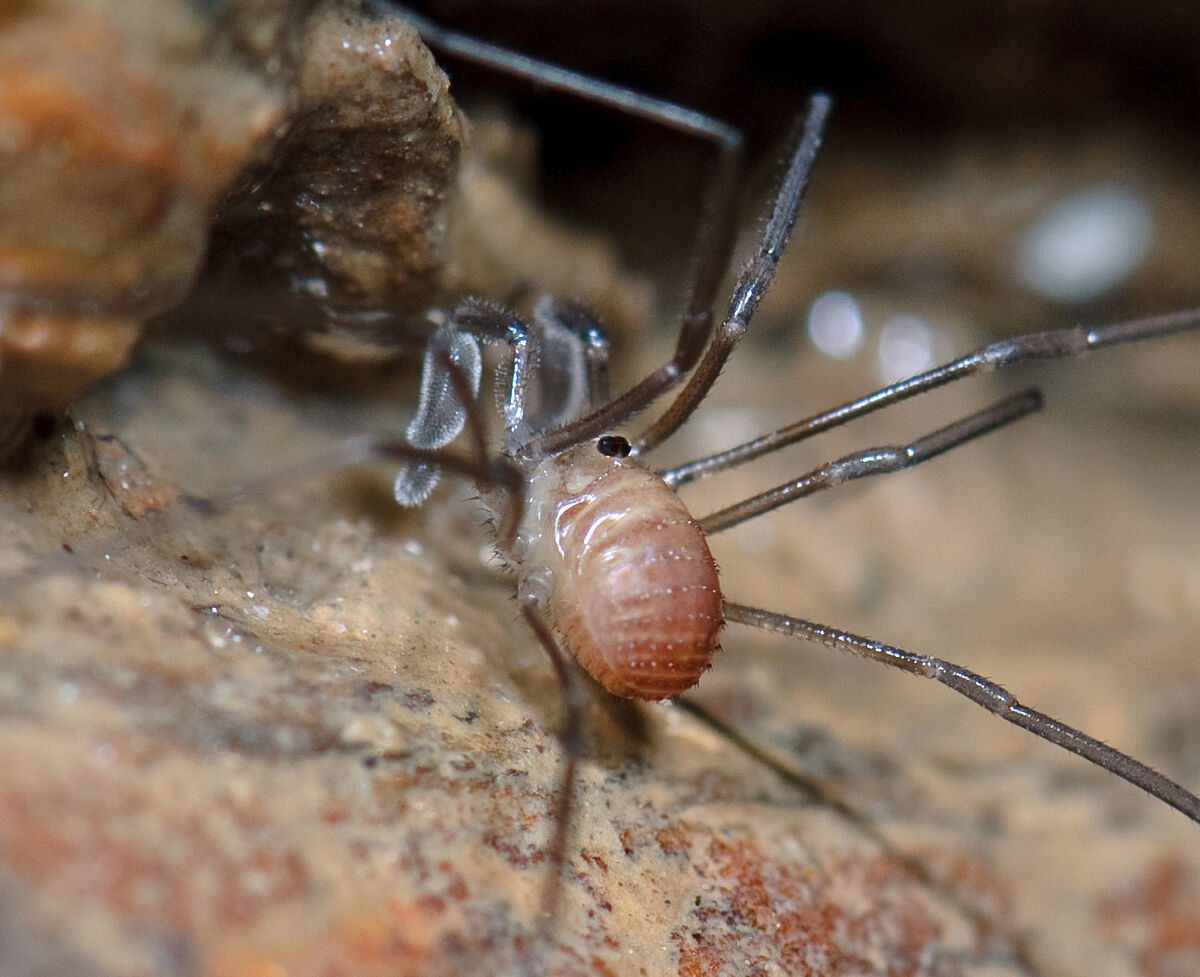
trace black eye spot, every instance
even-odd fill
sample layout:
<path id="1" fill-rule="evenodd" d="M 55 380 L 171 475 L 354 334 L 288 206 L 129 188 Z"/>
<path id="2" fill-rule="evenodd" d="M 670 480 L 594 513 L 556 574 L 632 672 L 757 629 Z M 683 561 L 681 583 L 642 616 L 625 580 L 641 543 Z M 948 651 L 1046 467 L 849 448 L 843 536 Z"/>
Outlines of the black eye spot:
<path id="1" fill-rule="evenodd" d="M 607 435 L 600 438 L 597 442 L 597 447 L 600 453 L 607 457 L 627 457 L 631 452 L 631 446 L 628 440 L 622 436 Z"/>

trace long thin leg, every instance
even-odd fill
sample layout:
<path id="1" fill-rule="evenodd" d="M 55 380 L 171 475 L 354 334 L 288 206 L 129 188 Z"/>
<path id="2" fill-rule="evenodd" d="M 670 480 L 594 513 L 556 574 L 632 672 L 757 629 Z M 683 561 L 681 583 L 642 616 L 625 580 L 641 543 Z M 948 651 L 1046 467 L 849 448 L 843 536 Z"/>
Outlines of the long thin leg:
<path id="1" fill-rule="evenodd" d="M 389 3 L 379 8 L 403 18 L 411 24 L 430 47 L 458 58 L 529 82 L 538 89 L 549 90 L 586 100 L 682 133 L 706 138 L 720 146 L 723 153 L 740 151 L 742 135 L 731 126 L 695 110 L 542 61 L 443 26 L 405 7 Z"/>
<path id="2" fill-rule="evenodd" d="M 565 760 L 556 813 L 556 823 L 551 843 L 548 869 L 550 875 L 545 885 L 541 908 L 541 929 L 542 943 L 552 932 L 556 922 L 574 805 L 574 796 L 578 764 L 583 751 L 583 730 L 587 697 L 577 677 L 572 671 L 559 645 L 542 619 L 542 612 L 536 601 L 527 598 L 520 605 L 526 621 L 550 659 L 560 686 L 565 710 L 562 729 L 559 736 Z"/>
<path id="3" fill-rule="evenodd" d="M 738 446 L 659 473 L 668 484 L 676 487 L 707 475 L 734 467 L 882 408 L 979 372 L 986 372 L 1024 362 L 1073 357 L 1110 346 L 1149 339 L 1200 328 L 1200 308 L 1169 314 L 1124 321 L 1097 327 L 1078 326 L 1017 336 L 989 344 L 959 359 L 881 389 L 864 397 L 802 420 Z"/>
<path id="4" fill-rule="evenodd" d="M 831 105 L 829 96 L 819 95 L 813 97 L 787 170 L 775 196 L 758 250 L 742 272 L 732 294 L 729 312 L 715 333 L 702 361 L 687 383 L 662 415 L 633 442 L 633 452 L 643 453 L 663 441 L 682 425 L 707 395 L 736 344 L 744 335 L 761 299 L 769 289 L 796 219 L 822 139 L 822 133 Z"/>
<path id="5" fill-rule="evenodd" d="M 825 464 L 796 479 L 714 513 L 699 520 L 700 528 L 708 535 L 724 530 L 795 500 L 848 481 L 910 468 L 1041 408 L 1042 398 L 1038 390 L 1028 390 L 1005 399 L 903 446 L 883 446 L 856 452 Z"/>
<path id="6" fill-rule="evenodd" d="M 671 103 L 540 61 L 445 28 L 402 7 L 390 8 L 408 20 L 431 47 L 471 62 L 529 80 L 537 86 L 578 97 L 712 143 L 718 154 L 714 171 L 707 185 L 694 252 L 696 257 L 687 290 L 688 299 L 673 358 L 626 393 L 586 417 L 537 437 L 523 450 L 527 455 L 543 457 L 603 433 L 641 410 L 693 369 L 705 350 L 712 328 L 712 304 L 733 248 L 737 196 L 742 170 L 743 140 L 738 130 L 716 119 Z"/>
<path id="7" fill-rule="evenodd" d="M 220 512 L 249 500 L 267 496 L 312 478 L 326 476 L 333 471 L 366 461 L 374 456 L 405 462 L 419 462 L 472 480 L 476 483 L 497 489 L 507 496 L 503 522 L 498 531 L 499 539 L 510 543 L 521 518 L 526 477 L 515 464 L 503 457 L 481 460 L 444 450 L 419 449 L 398 438 L 390 439 L 367 435 L 345 439 L 326 452 L 314 455 L 299 463 L 247 482 L 215 497 L 203 500 L 186 498 L 190 508 L 202 508 L 205 513 Z M 145 532 L 159 532 L 162 528 L 147 519 Z M 125 541 L 138 539 L 126 532 Z"/>
<path id="8" fill-rule="evenodd" d="M 821 139 L 822 130 L 833 101 L 827 95 L 813 95 L 797 146 L 775 200 L 758 249 L 739 280 L 732 297 L 730 310 L 712 340 L 695 374 L 666 411 L 634 444 L 634 452 L 644 451 L 663 440 L 683 423 L 707 394 L 736 343 L 742 337 L 763 295 L 769 288 L 795 222 L 798 210 Z M 549 433 L 538 442 L 542 451 L 553 452 L 597 435 L 620 424 L 644 408 L 694 367 L 711 330 L 692 329 L 692 317 L 703 315 L 711 319 L 711 312 L 695 308 L 695 296 L 672 359 L 616 400 L 582 420 Z"/>
<path id="9" fill-rule="evenodd" d="M 1200 823 L 1200 798 L 1148 766 L 1076 729 L 1022 704 L 1003 687 L 969 670 L 939 658 L 921 655 L 854 634 L 804 620 L 726 601 L 725 614 L 727 620 L 794 637 L 805 638 L 940 682 L 998 716 L 1111 772 L 1178 810 L 1194 822 Z"/>

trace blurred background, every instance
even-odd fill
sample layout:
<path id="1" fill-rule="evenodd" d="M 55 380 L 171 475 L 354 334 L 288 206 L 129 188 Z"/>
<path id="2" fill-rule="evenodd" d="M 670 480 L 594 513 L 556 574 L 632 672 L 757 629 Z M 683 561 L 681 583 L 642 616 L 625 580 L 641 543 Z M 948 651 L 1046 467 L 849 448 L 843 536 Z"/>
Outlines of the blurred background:
<path id="1" fill-rule="evenodd" d="M 702 1 L 682 3 L 415 3 L 412 8 L 478 37 L 707 112 L 737 126 L 747 135 L 750 157 L 767 173 L 783 155 L 791 125 L 813 89 L 831 92 L 837 105 L 810 205 L 818 215 L 840 207 L 831 235 L 813 243 L 806 261 L 876 286 L 905 284 L 914 291 L 995 284 L 1021 243 L 1004 239 L 1075 191 L 1118 188 L 1151 213 L 1133 232 L 1160 248 L 1154 273 L 1137 267 L 1086 294 L 1082 286 L 1058 292 L 1076 303 L 1133 295 L 1138 286 L 1171 302 L 1189 297 L 1183 256 L 1172 253 L 1178 226 L 1196 207 L 1192 168 L 1200 55 L 1182 39 L 1195 35 L 1197 13 L 1182 4 L 1003 3 L 983 10 L 958 4 L 831 4 L 758 2 L 735 7 Z M 696 197 L 704 148 L 606 113 L 581 112 L 578 102 L 544 95 L 447 58 L 460 100 L 503 93 L 539 131 L 546 198 L 624 233 L 623 245 L 642 261 L 687 249 L 665 218 L 685 215 Z M 964 223 L 991 243 L 992 274 L 966 238 Z M 860 213 L 884 208 L 873 228 Z"/>

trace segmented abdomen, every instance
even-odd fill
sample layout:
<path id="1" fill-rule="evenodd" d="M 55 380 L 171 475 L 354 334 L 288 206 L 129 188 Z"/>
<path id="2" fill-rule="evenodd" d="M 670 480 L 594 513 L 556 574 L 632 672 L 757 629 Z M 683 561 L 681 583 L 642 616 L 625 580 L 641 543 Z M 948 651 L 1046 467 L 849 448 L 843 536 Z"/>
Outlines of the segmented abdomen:
<path id="1" fill-rule="evenodd" d="M 555 587 L 551 605 L 557 627 L 580 662 L 608 691 L 623 697 L 657 699 L 675 697 L 694 685 L 711 664 L 722 625 L 722 606 L 717 569 L 703 535 L 681 500 L 657 476 L 629 460 L 603 468 L 583 489 L 551 500 L 553 547 L 560 565 L 554 567 Z"/>

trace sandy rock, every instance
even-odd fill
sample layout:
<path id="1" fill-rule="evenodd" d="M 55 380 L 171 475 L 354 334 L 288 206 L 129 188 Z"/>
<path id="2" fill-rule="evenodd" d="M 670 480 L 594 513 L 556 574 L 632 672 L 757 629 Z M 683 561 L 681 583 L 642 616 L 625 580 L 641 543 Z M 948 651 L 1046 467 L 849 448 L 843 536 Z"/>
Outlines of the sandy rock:
<path id="1" fill-rule="evenodd" d="M 210 59 L 205 50 L 208 30 L 189 5 L 162 0 L 116 5 L 94 2 L 61 4 L 50 1 L 16 6 L 0 16 L 0 132 L 0 288 L 2 307 L 3 410 L 9 414 L 68 404 L 88 383 L 124 364 L 145 318 L 178 302 L 191 285 L 203 257 L 213 205 L 279 118 L 278 98 L 255 77 L 232 62 Z"/>

